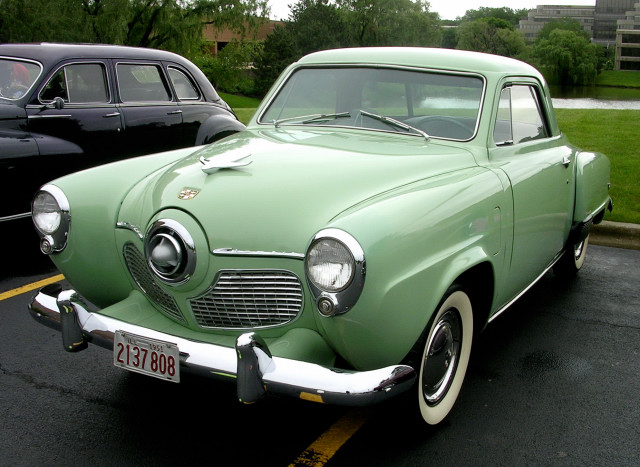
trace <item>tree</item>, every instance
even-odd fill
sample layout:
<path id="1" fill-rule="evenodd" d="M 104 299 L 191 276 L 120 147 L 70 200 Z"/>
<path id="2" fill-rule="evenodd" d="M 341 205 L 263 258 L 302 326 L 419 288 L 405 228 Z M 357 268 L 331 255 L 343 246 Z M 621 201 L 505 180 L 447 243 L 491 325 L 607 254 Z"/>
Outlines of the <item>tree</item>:
<path id="1" fill-rule="evenodd" d="M 518 25 L 520 20 L 526 17 L 528 13 L 529 9 L 520 9 L 516 10 L 506 7 L 495 8 L 487 7 L 481 7 L 476 10 L 472 9 L 466 11 L 464 17 L 458 18 L 460 23 L 471 22 L 486 18 L 496 18 L 504 20 L 514 26 Z"/>
<path id="2" fill-rule="evenodd" d="M 524 51 L 526 47 L 523 36 L 515 30 L 513 25 L 504 19 L 490 17 L 463 23 L 458 27 L 458 37 L 457 48 L 460 49 L 476 51 L 512 57 L 519 57 Z"/>
<path id="3" fill-rule="evenodd" d="M 548 37 L 536 41 L 533 47 L 532 55 L 537 65 L 547 76 L 549 81 L 563 85 L 584 85 L 593 84 L 599 70 L 599 54 L 598 47 L 581 35 L 570 30 L 562 29 L 556 29 L 551 31 Z"/>
<path id="4" fill-rule="evenodd" d="M 225 27 L 240 29 L 266 12 L 266 0 L 2 0 L 0 12 L 0 42 L 28 42 L 47 41 L 70 42 L 94 42 L 160 48 L 187 55 L 198 52 L 202 44 L 202 33 L 204 24 L 213 24 L 220 28 Z"/>
<path id="5" fill-rule="evenodd" d="M 558 29 L 571 31 L 589 41 L 590 41 L 591 37 L 582 27 L 578 21 L 574 19 L 566 17 L 567 18 L 553 19 L 543 26 L 536 37 L 536 41 L 540 41 L 545 39 L 549 39 L 551 32 Z"/>
<path id="6" fill-rule="evenodd" d="M 439 46 L 441 39 L 441 31 L 438 15 L 429 11 L 429 3 L 422 0 L 338 0 L 338 6 L 344 12 L 353 46 Z"/>
<path id="7" fill-rule="evenodd" d="M 347 46 L 349 42 L 347 38 L 346 29 L 343 16 L 335 5 L 329 4 L 327 0 L 301 0 L 292 7 L 289 19 L 283 26 L 275 28 L 273 32 L 265 39 L 261 54 L 255 59 L 256 93 L 263 96 L 282 71 L 290 64 L 304 55 L 314 51 Z"/>

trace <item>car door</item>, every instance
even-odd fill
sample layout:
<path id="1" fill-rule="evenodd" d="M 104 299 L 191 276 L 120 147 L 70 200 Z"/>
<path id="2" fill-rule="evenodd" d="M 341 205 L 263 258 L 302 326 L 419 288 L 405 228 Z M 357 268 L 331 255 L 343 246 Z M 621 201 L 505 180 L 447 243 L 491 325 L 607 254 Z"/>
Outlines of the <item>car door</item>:
<path id="1" fill-rule="evenodd" d="M 27 106 L 28 130 L 36 138 L 42 162 L 54 167 L 54 173 L 50 174 L 52 178 L 57 175 L 55 166 L 60 173 L 67 173 L 121 158 L 122 154 L 122 147 L 120 143 L 120 134 L 122 127 L 120 115 L 114 101 L 106 62 L 97 60 L 65 63 L 52 71 L 41 87 L 35 100 Z"/>
<path id="2" fill-rule="evenodd" d="M 489 156 L 492 165 L 505 173 L 510 182 L 513 199 L 513 245 L 508 277 L 505 282 L 503 301 L 508 301 L 533 282 L 563 249 L 570 228 L 574 197 L 574 187 L 573 168 L 575 157 L 574 151 L 560 135 L 552 135 L 541 88 L 536 82 L 506 82 L 501 90 L 497 111 L 495 115 L 492 146 L 490 143 Z"/>
<path id="3" fill-rule="evenodd" d="M 184 146 L 182 132 L 182 112 L 175 98 L 169 85 L 161 63 L 125 61 L 116 63 L 115 68 L 120 103 L 119 108 L 124 120 L 124 143 L 127 149 L 138 155 L 163 151 Z"/>

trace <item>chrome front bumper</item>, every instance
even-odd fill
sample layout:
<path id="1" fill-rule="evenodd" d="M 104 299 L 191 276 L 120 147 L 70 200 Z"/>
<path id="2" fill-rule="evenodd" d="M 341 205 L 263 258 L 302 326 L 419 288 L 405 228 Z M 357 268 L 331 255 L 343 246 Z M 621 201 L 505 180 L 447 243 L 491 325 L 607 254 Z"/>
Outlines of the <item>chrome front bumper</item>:
<path id="1" fill-rule="evenodd" d="M 252 332 L 243 334 L 238 337 L 234 348 L 185 339 L 124 322 L 89 310 L 79 295 L 73 290 L 62 290 L 58 284 L 41 289 L 30 305 L 30 313 L 35 320 L 62 333 L 64 349 L 72 352 L 82 350 L 90 343 L 112 350 L 114 345 L 114 333 L 119 330 L 152 339 L 175 343 L 179 348 L 181 370 L 197 373 L 209 377 L 236 378 L 238 398 L 241 402 L 248 403 L 254 402 L 267 392 L 271 392 L 318 402 L 351 406 L 361 406 L 376 403 L 403 392 L 412 386 L 416 377 L 415 370 L 411 366 L 397 365 L 379 369 L 359 372 L 328 368 L 317 364 L 273 356 L 260 336 Z"/>

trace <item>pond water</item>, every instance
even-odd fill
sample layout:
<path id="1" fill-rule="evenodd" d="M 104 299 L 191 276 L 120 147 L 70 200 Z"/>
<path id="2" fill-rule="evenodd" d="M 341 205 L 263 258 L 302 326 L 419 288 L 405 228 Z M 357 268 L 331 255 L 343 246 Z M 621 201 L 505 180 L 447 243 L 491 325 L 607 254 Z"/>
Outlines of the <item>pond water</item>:
<path id="1" fill-rule="evenodd" d="M 550 86 L 554 108 L 595 109 L 607 109 L 640 110 L 640 89 L 634 88 L 599 87 L 593 86 L 579 86 L 567 88 L 562 88 L 558 86 Z"/>

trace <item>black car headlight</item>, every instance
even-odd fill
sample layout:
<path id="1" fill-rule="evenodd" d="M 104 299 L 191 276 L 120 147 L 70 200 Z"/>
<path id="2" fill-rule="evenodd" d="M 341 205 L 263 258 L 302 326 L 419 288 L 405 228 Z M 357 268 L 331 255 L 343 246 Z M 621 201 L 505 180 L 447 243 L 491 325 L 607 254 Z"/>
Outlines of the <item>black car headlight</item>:
<path id="1" fill-rule="evenodd" d="M 323 316 L 331 316 L 348 311 L 355 303 L 360 295 L 364 283 L 365 269 L 364 253 L 358 242 L 350 234 L 338 229 L 326 229 L 317 233 L 309 246 L 305 259 L 305 269 L 310 289 L 315 297 L 318 310 Z"/>
<path id="2" fill-rule="evenodd" d="M 41 238 L 40 247 L 43 253 L 48 254 L 52 254 L 62 251 L 66 245 L 71 221 L 69 203 L 62 190 L 53 185 L 45 185 L 36 194 L 32 203 L 32 218 L 35 226 Z"/>
<path id="3" fill-rule="evenodd" d="M 196 258 L 195 243 L 185 227 L 175 221 L 168 219 L 160 219 L 153 224 L 147 233 L 145 243 L 145 255 L 150 269 L 163 281 L 170 284 L 180 284 L 189 280 L 195 270 L 196 264 Z"/>

